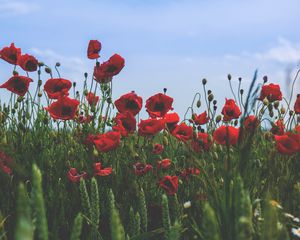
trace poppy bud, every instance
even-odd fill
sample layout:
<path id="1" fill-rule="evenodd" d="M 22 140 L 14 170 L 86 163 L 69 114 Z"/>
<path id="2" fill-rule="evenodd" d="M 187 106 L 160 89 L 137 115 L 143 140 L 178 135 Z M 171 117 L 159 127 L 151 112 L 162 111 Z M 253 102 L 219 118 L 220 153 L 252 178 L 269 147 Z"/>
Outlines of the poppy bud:
<path id="1" fill-rule="evenodd" d="M 213 103 L 215 106 L 217 104 L 217 100 L 214 100 Z"/>
<path id="2" fill-rule="evenodd" d="M 203 79 L 202 80 L 202 84 L 205 85 L 206 85 L 207 81 L 205 78 Z"/>
<path id="3" fill-rule="evenodd" d="M 229 81 L 233 78 L 232 77 L 231 74 L 228 74 L 227 77 Z"/>
<path id="4" fill-rule="evenodd" d="M 242 80 L 242 78 L 240 77 L 238 79 L 240 83 Z"/>
<path id="5" fill-rule="evenodd" d="M 45 71 L 46 73 L 51 74 L 52 71 L 51 68 L 47 67 L 46 66 Z"/>
<path id="6" fill-rule="evenodd" d="M 39 62 L 38 65 L 40 67 L 44 66 L 44 63 L 43 62 Z"/>
<path id="7" fill-rule="evenodd" d="M 234 125 L 237 126 L 238 125 L 238 121 L 237 118 L 234 122 Z"/>
<path id="8" fill-rule="evenodd" d="M 243 95 L 244 91 L 243 89 L 240 89 L 240 94 Z"/>
<path id="9" fill-rule="evenodd" d="M 166 147 L 169 143 L 168 138 L 165 136 L 163 138 L 163 143 Z"/>
<path id="10" fill-rule="evenodd" d="M 19 96 L 17 99 L 17 103 L 18 101 L 19 103 L 23 101 L 24 99 L 24 97 L 23 96 Z"/>
<path id="11" fill-rule="evenodd" d="M 279 105 L 279 101 L 277 99 L 274 103 L 274 108 L 277 109 L 278 109 Z"/>
<path id="12" fill-rule="evenodd" d="M 266 76 L 265 77 L 264 75 L 263 80 L 265 84 L 268 80 L 268 77 Z"/>
<path id="13" fill-rule="evenodd" d="M 211 101 L 213 101 L 214 97 L 214 95 L 213 94 L 209 94 L 208 96 L 208 100 Z"/>
<path id="14" fill-rule="evenodd" d="M 55 66 L 58 67 L 62 66 L 61 65 L 58 61 Z"/>
<path id="15" fill-rule="evenodd" d="M 88 94 L 88 90 L 87 89 L 83 91 L 84 96 L 87 96 Z"/>
<path id="16" fill-rule="evenodd" d="M 197 108 L 200 108 L 201 104 L 201 101 L 199 99 L 196 104 Z"/>
<path id="17" fill-rule="evenodd" d="M 163 91 L 165 95 L 167 91 L 167 88 L 163 88 Z"/>
<path id="18" fill-rule="evenodd" d="M 220 122 L 222 118 L 221 115 L 218 115 L 216 118 L 216 123 L 219 123 Z"/>
<path id="19" fill-rule="evenodd" d="M 93 152 L 93 156 L 98 157 L 99 155 L 99 153 L 95 147 L 94 146 Z"/>
<path id="20" fill-rule="evenodd" d="M 280 112 L 281 114 L 285 114 L 286 111 L 284 107 L 281 107 Z"/>
<path id="21" fill-rule="evenodd" d="M 217 110 L 217 106 L 215 106 L 217 105 L 213 106 L 213 110 L 216 111 Z"/>
<path id="22" fill-rule="evenodd" d="M 210 91 L 209 89 L 207 92 L 208 95 L 212 93 L 211 89 Z"/>
<path id="23" fill-rule="evenodd" d="M 269 100 L 266 98 L 264 98 L 263 103 L 265 106 L 269 105 Z"/>
<path id="24" fill-rule="evenodd" d="M 38 92 L 38 97 L 42 97 L 42 92 Z"/>
<path id="25" fill-rule="evenodd" d="M 112 99 L 110 98 L 111 97 L 107 98 L 107 103 L 111 104 L 112 103 Z"/>
<path id="26" fill-rule="evenodd" d="M 88 77 L 88 73 L 86 71 L 84 74 L 85 79 L 86 78 Z"/>

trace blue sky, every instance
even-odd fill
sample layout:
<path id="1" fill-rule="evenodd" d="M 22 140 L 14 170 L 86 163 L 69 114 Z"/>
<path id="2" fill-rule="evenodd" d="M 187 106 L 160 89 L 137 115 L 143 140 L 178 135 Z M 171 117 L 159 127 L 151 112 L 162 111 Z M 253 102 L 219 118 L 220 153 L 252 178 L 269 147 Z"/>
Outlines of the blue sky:
<path id="1" fill-rule="evenodd" d="M 300 4 L 298 0 L 275 1 L 267 0 L 246 0 L 242 1 L 230 0 L 181 0 L 113 1 L 89 0 L 85 1 L 31 0 L 0 0 L 0 47 L 6 46 L 13 42 L 25 52 L 35 55 L 38 59 L 52 65 L 57 61 L 62 62 L 61 72 L 62 76 L 80 84 L 84 72 L 92 73 L 93 61 L 86 59 L 86 50 L 89 39 L 97 39 L 102 42 L 101 56 L 104 62 L 114 53 L 118 53 L 126 59 L 126 65 L 122 72 L 114 80 L 114 99 L 134 89 L 145 100 L 150 96 L 161 91 L 164 87 L 168 87 L 168 95 L 174 97 L 174 108 L 182 116 L 197 91 L 202 91 L 201 78 L 208 78 L 208 89 L 212 89 L 221 106 L 227 97 L 232 97 L 226 78 L 227 74 L 232 73 L 233 83 L 237 87 L 237 77 L 243 77 L 245 89 L 257 68 L 260 79 L 265 75 L 269 76 L 270 82 L 279 83 L 288 95 L 288 88 L 285 84 L 287 76 L 287 69 L 291 69 L 290 76 L 293 76 L 300 61 L 300 33 L 298 29 L 298 19 Z M 0 83 L 6 81 L 10 75 L 10 66 L 1 60 L 0 65 Z M 0 95 L 2 100 L 10 96 L 1 88 Z M 296 92 L 300 92 L 299 82 Z"/>

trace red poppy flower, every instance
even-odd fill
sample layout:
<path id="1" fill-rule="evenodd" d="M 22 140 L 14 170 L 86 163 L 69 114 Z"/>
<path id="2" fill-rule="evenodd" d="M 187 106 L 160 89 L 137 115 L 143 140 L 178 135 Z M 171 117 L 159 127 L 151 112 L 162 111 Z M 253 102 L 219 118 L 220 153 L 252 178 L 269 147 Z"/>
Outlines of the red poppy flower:
<path id="1" fill-rule="evenodd" d="M 76 168 L 70 168 L 69 172 L 67 174 L 68 179 L 72 182 L 75 183 L 79 183 L 81 178 L 85 179 L 88 176 L 86 172 L 84 171 L 80 173 L 78 173 Z"/>
<path id="2" fill-rule="evenodd" d="M 171 165 L 172 161 L 171 160 L 166 158 L 167 159 L 163 159 L 163 160 L 157 162 L 157 169 L 168 169 Z"/>
<path id="3" fill-rule="evenodd" d="M 231 126 L 220 126 L 218 129 L 217 128 L 213 134 L 213 139 L 218 143 L 222 145 L 227 145 L 227 143 L 230 145 L 236 145 L 238 141 L 239 129 Z"/>
<path id="4" fill-rule="evenodd" d="M 209 121 L 209 117 L 207 117 L 207 113 L 206 111 L 198 115 L 196 114 L 193 115 L 193 120 L 196 125 L 201 125 L 205 124 Z"/>
<path id="5" fill-rule="evenodd" d="M 157 94 L 152 96 L 148 99 L 147 99 L 145 107 L 147 112 L 148 112 L 150 117 L 156 118 L 157 117 L 164 117 L 164 116 L 168 111 L 172 109 L 173 98 L 161 93 L 159 93 Z"/>
<path id="6" fill-rule="evenodd" d="M 180 120 L 179 115 L 175 112 L 171 113 L 167 113 L 164 117 L 165 122 L 167 126 L 167 127 L 171 133 L 174 130 L 177 125 L 177 124 Z"/>
<path id="7" fill-rule="evenodd" d="M 226 97 L 226 101 L 221 113 L 224 115 L 223 121 L 229 121 L 233 119 L 237 119 L 241 114 L 241 112 L 239 108 L 236 104 L 234 100 L 232 99 L 227 99 Z"/>
<path id="8" fill-rule="evenodd" d="M 98 103 L 99 99 L 99 96 L 96 96 L 94 93 L 90 92 L 89 92 L 86 97 L 87 100 L 90 106 L 94 105 L 94 106 Z"/>
<path id="9" fill-rule="evenodd" d="M 44 90 L 47 92 L 48 98 L 53 99 L 57 99 L 62 96 L 66 95 L 67 96 L 69 95 L 68 92 L 72 85 L 71 81 L 66 79 L 60 78 L 51 78 L 47 80 L 44 86 Z"/>
<path id="10" fill-rule="evenodd" d="M 112 168 L 110 167 L 106 168 L 102 168 L 102 164 L 100 163 L 95 163 L 94 166 L 94 176 L 107 176 L 111 174 L 112 172 Z"/>
<path id="11" fill-rule="evenodd" d="M 280 119 L 276 121 L 274 125 L 274 123 L 272 123 L 272 127 L 270 131 L 275 135 L 283 135 L 284 133 L 285 128 L 284 124 L 283 119 Z"/>
<path id="12" fill-rule="evenodd" d="M 298 125 L 295 127 L 295 131 L 299 133 L 300 133 L 300 125 Z"/>
<path id="13" fill-rule="evenodd" d="M 295 153 L 300 152 L 300 134 L 296 134 L 291 132 L 289 132 L 285 134 L 280 136 L 279 135 L 275 135 L 276 146 L 279 153 L 280 152 L 281 154 L 290 155 L 291 155 Z"/>
<path id="14" fill-rule="evenodd" d="M 294 105 L 294 110 L 296 114 L 300 114 L 300 93 L 299 95 L 298 93 L 297 98 Z"/>
<path id="15" fill-rule="evenodd" d="M 16 65 L 19 57 L 21 54 L 21 49 L 15 47 L 14 43 L 11 43 L 10 47 L 5 47 L 1 50 L 0 51 L 0 58 L 1 58 L 7 62 L 12 64 Z"/>
<path id="16" fill-rule="evenodd" d="M 111 150 L 116 149 L 120 144 L 120 136 L 121 136 L 119 132 L 106 132 L 108 133 L 101 134 L 95 137 L 95 138 L 93 141 L 97 149 L 102 152 L 107 152 Z"/>
<path id="17" fill-rule="evenodd" d="M 165 125 L 164 121 L 160 119 L 149 119 L 145 120 L 141 120 L 138 126 L 138 134 L 142 136 L 152 136 L 156 134 L 162 130 L 164 129 Z"/>
<path id="18" fill-rule="evenodd" d="M 153 168 L 151 164 L 146 164 L 138 162 L 133 165 L 135 175 L 140 176 L 141 176 L 152 170 Z"/>
<path id="19" fill-rule="evenodd" d="M 164 150 L 164 149 L 163 145 L 159 144 L 155 144 L 152 150 L 152 153 L 155 154 L 161 154 Z"/>
<path id="20" fill-rule="evenodd" d="M 129 133 L 133 133 L 135 131 L 136 127 L 136 120 L 134 116 L 131 112 L 126 112 L 124 113 L 118 113 L 114 120 L 114 121 L 116 124 L 116 125 L 112 127 L 114 131 L 118 131 L 120 132 L 122 136 L 128 136 Z"/>
<path id="21" fill-rule="evenodd" d="M 82 114 L 81 114 L 76 118 L 78 119 L 76 119 L 78 123 L 85 124 L 87 124 L 93 121 L 94 117 L 95 116 L 89 115 L 85 116 Z"/>
<path id="22" fill-rule="evenodd" d="M 7 154 L 2 151 L 0 151 L 0 169 L 5 173 L 9 175 L 13 174 L 12 173 L 12 171 L 9 165 L 13 162 L 12 158 L 7 155 Z"/>
<path id="23" fill-rule="evenodd" d="M 52 118 L 56 119 L 67 120 L 74 119 L 77 111 L 78 109 L 79 101 L 75 99 L 72 99 L 66 96 L 62 96 L 64 97 L 60 97 L 57 101 L 52 103 L 50 106 L 45 108 L 50 114 Z"/>
<path id="24" fill-rule="evenodd" d="M 209 135 L 207 133 L 203 133 L 199 132 L 196 137 L 196 138 L 193 139 L 191 143 L 191 146 L 194 151 L 198 153 L 204 151 L 208 151 L 210 148 L 212 144 L 212 142 L 209 138 Z"/>
<path id="25" fill-rule="evenodd" d="M 125 60 L 120 55 L 116 54 L 114 54 L 108 61 L 104 62 L 100 65 L 97 64 L 94 69 L 94 77 L 97 82 L 102 83 L 106 83 L 110 81 L 111 81 L 112 77 L 118 74 L 123 68 L 125 64 Z"/>
<path id="26" fill-rule="evenodd" d="M 271 102 L 278 100 L 282 100 L 282 92 L 281 94 L 280 86 L 276 84 L 272 84 L 271 82 L 271 84 L 263 86 L 261 92 L 259 99 L 260 100 L 262 101 L 265 97 L 266 98 Z"/>
<path id="27" fill-rule="evenodd" d="M 257 116 L 251 115 L 249 116 L 244 119 L 244 123 L 245 129 L 252 131 L 254 131 L 259 125 L 259 120 L 255 117 Z"/>
<path id="28" fill-rule="evenodd" d="M 38 61 L 35 57 L 31 55 L 26 54 L 18 57 L 18 59 L 17 63 L 24 71 L 31 72 L 36 71 L 38 67 Z"/>
<path id="29" fill-rule="evenodd" d="M 176 194 L 176 193 L 178 190 L 178 177 L 176 176 L 172 176 L 166 175 L 168 176 L 164 176 L 159 182 L 159 187 L 163 189 L 168 193 L 166 194 L 172 195 Z"/>
<path id="30" fill-rule="evenodd" d="M 130 92 L 121 96 L 120 98 L 115 101 L 115 105 L 118 111 L 121 113 L 127 112 L 127 111 L 132 113 L 134 116 L 138 114 L 142 107 L 142 98 L 139 96 L 134 92 Z"/>
<path id="31" fill-rule="evenodd" d="M 16 75 L 12 77 L 8 80 L 8 81 L 1 85 L 0 84 L 0 88 L 5 88 L 10 91 L 19 95 L 20 96 L 24 96 L 28 90 L 30 82 L 32 82 L 34 81 L 30 78 L 24 76 L 20 76 Z"/>
<path id="32" fill-rule="evenodd" d="M 97 40 L 90 40 L 89 43 L 87 51 L 87 57 L 90 59 L 96 59 L 100 57 L 99 54 L 99 53 L 101 49 L 101 43 Z"/>
<path id="33" fill-rule="evenodd" d="M 193 128 L 191 126 L 187 126 L 184 122 L 180 124 L 180 125 L 175 126 L 177 127 L 170 133 L 178 139 L 184 142 L 188 141 L 188 140 L 192 139 L 193 133 Z"/>
<path id="34" fill-rule="evenodd" d="M 187 168 L 183 170 L 182 170 L 180 174 L 180 175 L 183 179 L 187 181 L 191 175 L 198 175 L 200 174 L 200 170 L 196 168 Z"/>

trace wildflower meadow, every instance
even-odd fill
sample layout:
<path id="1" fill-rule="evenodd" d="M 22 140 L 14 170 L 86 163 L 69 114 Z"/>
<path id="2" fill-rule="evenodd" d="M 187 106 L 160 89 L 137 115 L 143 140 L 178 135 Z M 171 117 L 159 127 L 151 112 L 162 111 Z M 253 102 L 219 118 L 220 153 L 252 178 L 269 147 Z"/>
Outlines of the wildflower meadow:
<path id="1" fill-rule="evenodd" d="M 223 101 L 216 101 L 213 90 L 209 90 L 210 80 L 202 79 L 197 90 L 191 93 L 190 105 L 183 116 L 178 115 L 172 104 L 181 100 L 168 95 L 168 89 L 159 89 L 147 100 L 134 91 L 125 93 L 116 99 L 112 97 L 113 85 L 118 84 L 114 77 L 122 78 L 122 73 L 126 60 L 119 54 L 114 54 L 108 60 L 100 58 L 99 51 L 105 51 L 98 40 L 89 40 L 86 57 L 90 59 L 91 73 L 82 73 L 83 89 L 79 88 L 73 80 L 64 78 L 60 70 L 61 63 L 57 62 L 55 66 L 50 66 L 11 43 L 0 50 L 0 60 L 7 63 L 6 71 L 12 72 L 10 79 L 0 79 L 0 240 L 33 240 L 69 240 L 134 240 L 151 239 L 252 240 L 300 239 L 300 93 L 295 92 L 294 86 L 300 71 L 295 76 L 289 96 L 283 96 L 280 85 L 255 71 L 250 85 L 245 85 L 242 78 L 234 79 L 228 74 L 228 83 L 231 90 Z M 140 110 L 147 111 L 147 118 L 141 118 Z M 34 87 L 35 91 L 29 91 L 29 87 Z"/>

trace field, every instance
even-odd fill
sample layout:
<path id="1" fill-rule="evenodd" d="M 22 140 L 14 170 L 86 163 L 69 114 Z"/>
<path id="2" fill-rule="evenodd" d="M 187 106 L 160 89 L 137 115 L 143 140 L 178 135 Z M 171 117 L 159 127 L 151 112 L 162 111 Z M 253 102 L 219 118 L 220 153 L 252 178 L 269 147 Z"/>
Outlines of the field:
<path id="1" fill-rule="evenodd" d="M 166 88 L 146 100 L 133 91 L 112 100 L 114 77 L 119 74 L 125 65 L 125 59 L 116 53 L 106 61 L 100 61 L 101 42 L 91 39 L 86 53 L 94 69 L 92 74 L 83 73 L 84 88 L 80 90 L 72 80 L 61 78 L 58 63 L 51 68 L 31 55 L 25 54 L 13 44 L 0 50 L 0 59 L 7 62 L 7 71 L 13 72 L 9 79 L 0 82 L 1 92 L 11 91 L 10 99 L 0 98 L 0 239 L 28 240 L 33 239 L 86 239 L 132 239 L 195 239 L 212 240 L 225 239 L 229 240 L 252 239 L 263 240 L 300 239 L 300 94 L 291 90 L 290 97 L 283 96 L 279 85 L 269 82 L 268 77 L 259 78 L 256 71 L 250 86 L 243 87 L 243 79 L 238 79 L 238 90 L 232 87 L 232 76 L 228 74 L 228 83 L 231 89 L 225 102 L 217 102 L 207 80 L 202 79 L 202 88 L 195 95 L 184 116 L 179 116 L 172 105 L 174 101 L 180 101 L 169 96 Z M 140 119 L 139 113 L 143 107 L 150 116 L 146 119 Z M 27 91 L 32 84 L 37 89 L 33 92 Z M 292 85 L 298 77 L 299 70 Z"/>

